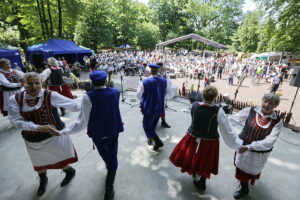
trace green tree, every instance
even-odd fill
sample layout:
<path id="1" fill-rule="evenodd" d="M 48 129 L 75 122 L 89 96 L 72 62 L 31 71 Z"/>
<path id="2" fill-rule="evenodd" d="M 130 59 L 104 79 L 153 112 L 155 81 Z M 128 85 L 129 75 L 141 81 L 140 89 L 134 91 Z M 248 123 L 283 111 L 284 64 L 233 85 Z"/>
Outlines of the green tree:
<path id="1" fill-rule="evenodd" d="M 161 37 L 163 41 L 167 39 L 168 34 L 172 32 L 178 34 L 180 31 L 180 26 L 184 28 L 186 24 L 185 21 L 185 16 L 183 12 L 185 8 L 188 1 L 189 0 L 151 0 L 149 1 L 150 7 L 154 12 L 153 23 L 158 25 Z"/>
<path id="2" fill-rule="evenodd" d="M 259 40 L 256 52 L 260 53 L 262 52 L 271 51 L 272 49 L 271 47 L 270 49 L 270 44 L 269 44 L 271 40 L 275 33 L 276 27 L 276 25 L 273 19 L 271 18 L 270 17 L 266 23 L 261 25 L 261 27 L 259 31 Z"/>
<path id="3" fill-rule="evenodd" d="M 112 47 L 113 40 L 112 33 L 111 17 L 112 9 L 111 11 L 112 2 L 109 0 L 104 0 L 100 1 L 96 0 L 90 0 L 85 2 L 84 7 L 85 8 L 84 13 L 80 18 L 76 26 L 75 33 L 75 40 L 76 42 L 92 49 L 96 50 L 101 47 Z"/>
<path id="4" fill-rule="evenodd" d="M 259 25 L 260 13 L 256 11 L 252 11 L 254 12 L 247 12 L 244 19 L 242 23 L 239 27 L 237 31 L 238 36 L 241 43 L 241 50 L 244 52 L 255 52 L 257 48 L 257 45 L 259 41 Z"/>
<path id="5" fill-rule="evenodd" d="M 154 49 L 156 44 L 158 43 L 159 33 L 159 28 L 155 25 L 149 22 L 149 23 L 144 22 L 144 23 L 139 24 L 139 26 L 136 33 L 136 39 L 135 37 L 136 42 L 135 43 L 138 48 L 139 46 L 139 49 Z"/>
<path id="6" fill-rule="evenodd" d="M 261 0 L 256 0 L 260 5 L 261 8 L 265 11 L 266 15 L 271 17 L 275 16 L 274 22 L 276 25 L 276 27 L 272 37 L 269 41 L 268 45 L 268 49 L 275 51 L 288 51 L 296 53 L 300 53 L 300 6 L 299 0 L 271 0 L 267 1 Z"/>

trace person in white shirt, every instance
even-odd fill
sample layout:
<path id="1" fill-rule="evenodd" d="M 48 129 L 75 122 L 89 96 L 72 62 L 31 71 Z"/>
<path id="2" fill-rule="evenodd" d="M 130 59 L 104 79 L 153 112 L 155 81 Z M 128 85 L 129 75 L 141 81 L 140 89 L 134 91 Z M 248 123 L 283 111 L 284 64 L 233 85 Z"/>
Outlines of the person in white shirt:
<path id="1" fill-rule="evenodd" d="M 237 126 L 241 124 L 245 124 L 243 129 L 239 136 L 239 138 L 243 140 L 243 146 L 235 155 L 234 163 L 236 167 L 236 172 L 235 176 L 240 182 L 242 188 L 234 193 L 234 198 L 238 200 L 249 193 L 248 183 L 254 184 L 256 179 L 259 179 L 262 170 L 266 163 L 268 158 L 279 135 L 283 126 L 283 123 L 279 116 L 273 110 L 279 105 L 280 101 L 279 97 L 273 93 L 266 93 L 263 97 L 261 106 L 255 107 L 248 107 L 233 115 L 229 119 L 229 120 L 233 126 Z"/>
<path id="2" fill-rule="evenodd" d="M 0 110 L 3 116 L 7 116 L 8 105 L 9 99 L 10 96 L 20 92 L 22 87 L 21 81 L 23 77 L 24 73 L 21 71 L 15 69 L 11 69 L 10 62 L 8 59 L 0 59 Z"/>
<path id="3" fill-rule="evenodd" d="M 155 131 L 157 124 L 161 115 L 164 114 L 164 103 L 165 99 L 171 99 L 173 96 L 173 92 L 170 83 L 165 79 L 157 76 L 160 66 L 155 64 L 149 64 L 150 70 L 152 76 L 144 80 L 140 81 L 137 91 L 137 96 L 141 103 L 141 110 L 144 117 L 143 120 L 143 127 L 146 135 L 148 139 L 148 144 L 150 145 L 152 144 L 151 140 L 153 139 L 154 143 L 153 150 L 157 151 L 160 148 L 164 145 L 158 136 Z"/>
<path id="4" fill-rule="evenodd" d="M 218 92 L 216 88 L 212 86 L 208 86 L 203 91 L 203 102 L 194 101 L 191 111 L 192 122 L 186 134 L 178 144 L 176 145 L 169 158 L 174 165 L 180 168 L 182 173 L 186 172 L 194 177 L 194 184 L 203 191 L 206 189 L 206 179 L 210 179 L 211 174 L 218 175 L 219 157 L 219 139 L 221 134 L 226 145 L 236 150 L 242 147 L 242 141 L 234 131 L 223 109 L 213 103 L 218 96 Z"/>
<path id="5" fill-rule="evenodd" d="M 56 133 L 55 130 L 62 130 L 65 124 L 60 120 L 57 109 L 58 107 L 62 107 L 71 111 L 78 112 L 80 109 L 80 104 L 73 100 L 63 96 L 53 91 L 42 89 L 42 80 L 39 74 L 34 72 L 30 72 L 24 75 L 24 85 L 25 91 L 12 96 L 10 98 L 8 110 L 8 117 L 10 122 L 16 127 L 22 129 L 22 135 L 25 141 L 25 144 L 34 169 L 39 174 L 40 180 L 40 185 L 37 192 L 38 196 L 40 196 L 44 194 L 48 180 L 46 173 L 48 169 L 62 169 L 67 174 L 61 183 L 61 187 L 69 183 L 75 175 L 75 169 L 68 165 L 78 161 L 77 155 L 75 149 L 69 136 L 55 137 L 51 135 Z"/>

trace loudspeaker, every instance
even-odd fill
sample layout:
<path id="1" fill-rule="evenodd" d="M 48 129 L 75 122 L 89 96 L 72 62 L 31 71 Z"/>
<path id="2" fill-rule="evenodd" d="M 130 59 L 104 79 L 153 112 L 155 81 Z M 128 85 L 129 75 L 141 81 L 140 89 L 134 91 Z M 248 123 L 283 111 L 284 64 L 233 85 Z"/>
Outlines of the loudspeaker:
<path id="1" fill-rule="evenodd" d="M 203 97 L 201 93 L 193 92 L 192 91 L 189 95 L 190 104 L 191 103 L 193 103 L 195 101 L 202 102 L 203 101 Z"/>
<path id="2" fill-rule="evenodd" d="M 290 83 L 289 85 L 297 87 L 300 87 L 300 67 L 298 66 L 297 65 L 294 69 L 290 82 Z"/>

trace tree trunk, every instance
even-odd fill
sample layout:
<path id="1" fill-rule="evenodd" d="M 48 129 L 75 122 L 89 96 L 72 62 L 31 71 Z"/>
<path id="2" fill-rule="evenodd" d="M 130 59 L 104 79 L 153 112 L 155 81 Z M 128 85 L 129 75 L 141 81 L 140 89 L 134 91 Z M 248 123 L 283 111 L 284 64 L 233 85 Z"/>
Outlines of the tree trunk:
<path id="1" fill-rule="evenodd" d="M 58 8 L 58 37 L 61 38 L 62 38 L 62 13 L 61 0 L 57 0 Z"/>
<path id="2" fill-rule="evenodd" d="M 42 15 L 41 13 L 39 0 L 36 0 L 37 4 L 38 15 L 39 15 L 41 26 L 43 38 L 46 39 L 46 36 L 43 22 Z"/>
<path id="3" fill-rule="evenodd" d="M 51 13 L 49 0 L 47 0 L 48 15 L 49 16 L 50 30 L 50 36 L 52 39 L 53 35 L 53 26 L 52 17 Z"/>
<path id="4" fill-rule="evenodd" d="M 47 38 L 49 38 L 49 33 L 48 24 L 45 12 L 44 0 L 41 0 L 41 7 L 43 19 L 45 29 L 46 37 Z"/>

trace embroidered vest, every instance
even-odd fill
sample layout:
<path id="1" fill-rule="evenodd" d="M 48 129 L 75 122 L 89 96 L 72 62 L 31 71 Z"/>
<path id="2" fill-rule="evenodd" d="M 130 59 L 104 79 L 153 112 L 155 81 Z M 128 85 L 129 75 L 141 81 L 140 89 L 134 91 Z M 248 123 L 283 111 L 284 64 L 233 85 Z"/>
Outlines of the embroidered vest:
<path id="1" fill-rule="evenodd" d="M 14 83 L 19 83 L 21 82 L 19 77 L 15 70 L 10 71 L 12 72 L 5 73 L 1 71 L 0 72 L 0 73 L 4 74 L 4 75 L 9 82 Z M 0 87 L 0 91 L 13 91 L 18 90 L 22 87 L 8 87 L 1 85 Z"/>
<path id="2" fill-rule="evenodd" d="M 41 125 L 54 125 L 58 130 L 62 130 L 63 129 L 65 125 L 64 124 L 60 119 L 57 109 L 51 105 L 51 91 L 45 90 L 44 93 L 44 98 L 41 107 L 38 109 L 33 111 L 23 112 L 21 111 L 23 106 L 24 92 L 24 91 L 15 95 L 15 98 L 18 103 L 20 107 L 20 113 L 23 118 L 27 121 L 30 121 L 36 124 Z M 47 139 L 51 137 L 52 137 L 52 135 L 48 133 L 44 133 L 35 131 L 22 131 L 22 135 L 24 139 L 30 142 L 39 142 Z"/>
<path id="3" fill-rule="evenodd" d="M 51 69 L 50 67 L 51 73 L 49 77 L 49 85 L 52 86 L 57 86 L 65 84 L 64 80 L 63 79 L 63 72 L 61 68 L 57 68 L 55 69 L 51 67 Z"/>
<path id="4" fill-rule="evenodd" d="M 188 130 L 188 133 L 195 137 L 199 138 L 208 139 L 217 139 L 219 138 L 217 117 L 219 111 L 219 107 L 215 106 L 199 105 L 198 102 L 195 102 L 192 107 L 191 113 L 192 117 L 192 122 Z"/>
<path id="5" fill-rule="evenodd" d="M 164 103 L 167 84 L 167 83 L 166 79 L 158 77 L 153 77 L 143 80 L 144 92 L 142 96 L 142 99 L 141 108 L 144 115 L 160 115 L 164 113 Z"/>
<path id="6" fill-rule="evenodd" d="M 252 107 L 250 110 L 249 115 L 247 119 L 244 127 L 242 131 L 239 135 L 240 139 L 244 140 L 243 141 L 243 145 L 247 145 L 252 143 L 254 141 L 259 141 L 265 139 L 271 132 L 274 126 L 280 121 L 280 118 L 277 114 L 277 118 L 275 119 L 273 119 L 269 118 L 267 122 L 266 120 L 266 124 L 269 123 L 271 124 L 266 128 L 264 128 L 258 125 L 256 121 L 256 115 L 259 115 L 255 112 L 254 108 L 256 107 Z M 267 150 L 270 151 L 273 149 L 269 149 L 271 150 Z M 267 151 L 263 151 L 266 152 L 268 152 Z"/>
<path id="7" fill-rule="evenodd" d="M 114 137 L 124 130 L 119 108 L 119 103 L 120 93 L 117 89 L 113 88 L 107 88 L 103 89 L 97 89 L 90 91 L 87 93 L 92 103 L 92 107 L 87 128 L 89 137 L 90 137 L 96 140 L 101 140 L 105 138 L 110 138 Z"/>

